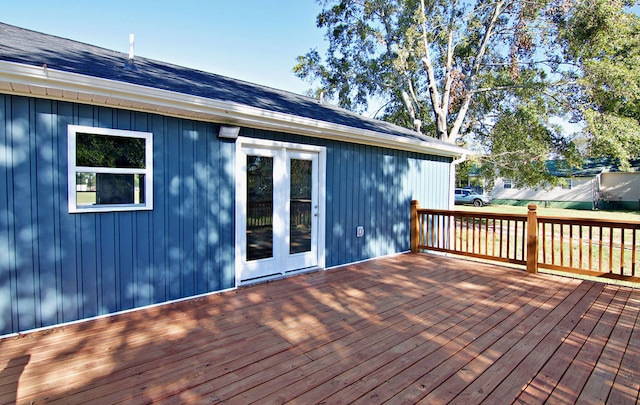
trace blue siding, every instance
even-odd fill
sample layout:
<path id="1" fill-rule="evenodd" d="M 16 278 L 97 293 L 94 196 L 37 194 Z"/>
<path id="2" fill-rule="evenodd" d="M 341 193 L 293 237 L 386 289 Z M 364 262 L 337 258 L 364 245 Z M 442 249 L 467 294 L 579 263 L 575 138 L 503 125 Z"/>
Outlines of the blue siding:
<path id="1" fill-rule="evenodd" d="M 0 95 L 0 205 L 0 334 L 56 324 L 233 287 L 235 278 L 234 269 L 235 143 L 217 138 L 218 125 L 151 114 L 31 98 Z M 326 266 L 330 267 L 409 250 L 410 201 L 417 198 L 424 207 L 447 208 L 450 158 L 244 128 L 240 135 L 266 139 L 323 146 L 327 149 L 326 194 Z M 70 124 L 152 132 L 154 137 L 154 209 L 150 211 L 69 214 L 67 195 L 67 128 Z M 365 237 L 356 238 L 356 226 L 365 226 Z"/>
<path id="2" fill-rule="evenodd" d="M 409 224 L 410 220 L 410 203 L 413 198 L 419 200 L 422 207 L 447 209 L 449 199 L 449 182 L 451 158 L 327 140 L 311 139 L 297 136 L 243 128 L 240 135 L 252 137 L 297 143 L 320 145 L 327 147 L 326 196 L 326 266 L 331 267 L 381 256 L 410 250 Z M 362 238 L 356 238 L 356 226 L 364 226 L 366 235 Z"/>
<path id="3" fill-rule="evenodd" d="M 1 95 L 0 100 L 0 293 L 0 334 L 60 323 L 212 291 L 233 287 L 233 196 L 235 192 L 232 168 L 234 164 L 234 143 L 217 140 L 217 125 L 149 114 L 30 98 Z M 67 198 L 67 124 L 147 131 L 154 133 L 154 211 L 69 214 Z"/>

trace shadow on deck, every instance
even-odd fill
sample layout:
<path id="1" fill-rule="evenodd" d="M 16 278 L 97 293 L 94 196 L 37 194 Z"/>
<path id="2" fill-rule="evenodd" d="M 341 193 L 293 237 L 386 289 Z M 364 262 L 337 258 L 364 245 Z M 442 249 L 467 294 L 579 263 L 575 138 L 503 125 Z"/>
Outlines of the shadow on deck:
<path id="1" fill-rule="evenodd" d="M 21 335 L 0 340 L 0 403 L 114 403 L 118 402 L 233 403 L 411 403 L 570 403 L 582 400 L 598 403 L 637 403 L 640 386 L 640 290 L 543 274 L 533 275 L 510 268 L 426 254 L 406 254 L 321 272 L 310 273 L 209 296 Z"/>

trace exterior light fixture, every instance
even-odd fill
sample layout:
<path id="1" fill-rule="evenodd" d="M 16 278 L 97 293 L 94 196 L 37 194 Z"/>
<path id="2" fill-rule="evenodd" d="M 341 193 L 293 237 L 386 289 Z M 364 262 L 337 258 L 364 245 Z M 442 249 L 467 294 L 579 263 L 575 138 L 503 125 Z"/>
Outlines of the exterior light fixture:
<path id="1" fill-rule="evenodd" d="M 232 139 L 237 139 L 238 135 L 239 135 L 240 127 L 234 126 L 226 126 L 222 125 L 224 126 L 220 126 L 220 128 L 218 136 L 219 138 Z"/>

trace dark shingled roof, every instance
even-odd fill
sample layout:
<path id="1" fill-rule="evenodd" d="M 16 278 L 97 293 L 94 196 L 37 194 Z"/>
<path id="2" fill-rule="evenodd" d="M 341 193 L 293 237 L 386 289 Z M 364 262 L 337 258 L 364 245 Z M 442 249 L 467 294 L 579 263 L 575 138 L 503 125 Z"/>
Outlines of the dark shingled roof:
<path id="1" fill-rule="evenodd" d="M 550 160 L 546 162 L 546 165 L 552 175 L 559 177 L 568 177 L 572 176 L 579 177 L 586 177 L 595 176 L 601 173 L 608 172 L 622 172 L 618 164 L 617 160 L 609 158 L 585 158 L 582 163 L 582 168 L 569 168 L 564 165 L 563 161 L 557 160 Z M 631 171 L 640 172 L 640 159 L 631 159 L 629 162 Z"/>
<path id="2" fill-rule="evenodd" d="M 197 70 L 136 56 L 135 61 L 135 69 L 124 69 L 128 59 L 128 54 L 0 23 L 0 60 L 9 61 L 39 67 L 45 65 L 50 69 L 156 88 L 221 101 L 232 102 L 271 111 L 392 135 L 429 143 L 435 146 L 452 146 L 437 139 L 382 121 L 365 117 L 337 107 L 319 103 L 316 99 L 280 90 Z"/>

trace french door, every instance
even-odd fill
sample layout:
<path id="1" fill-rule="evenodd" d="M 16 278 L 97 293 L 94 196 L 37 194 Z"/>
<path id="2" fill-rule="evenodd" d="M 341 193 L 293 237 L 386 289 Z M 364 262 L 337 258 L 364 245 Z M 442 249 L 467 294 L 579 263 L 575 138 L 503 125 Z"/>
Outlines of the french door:
<path id="1" fill-rule="evenodd" d="M 238 145 L 237 158 L 238 174 L 236 186 L 237 199 L 236 216 L 236 282 L 240 284 L 283 275 L 287 273 L 321 266 L 321 251 L 323 255 L 324 232 L 320 222 L 323 209 L 321 178 L 321 163 L 324 151 L 318 148 L 301 145 L 241 139 Z"/>

